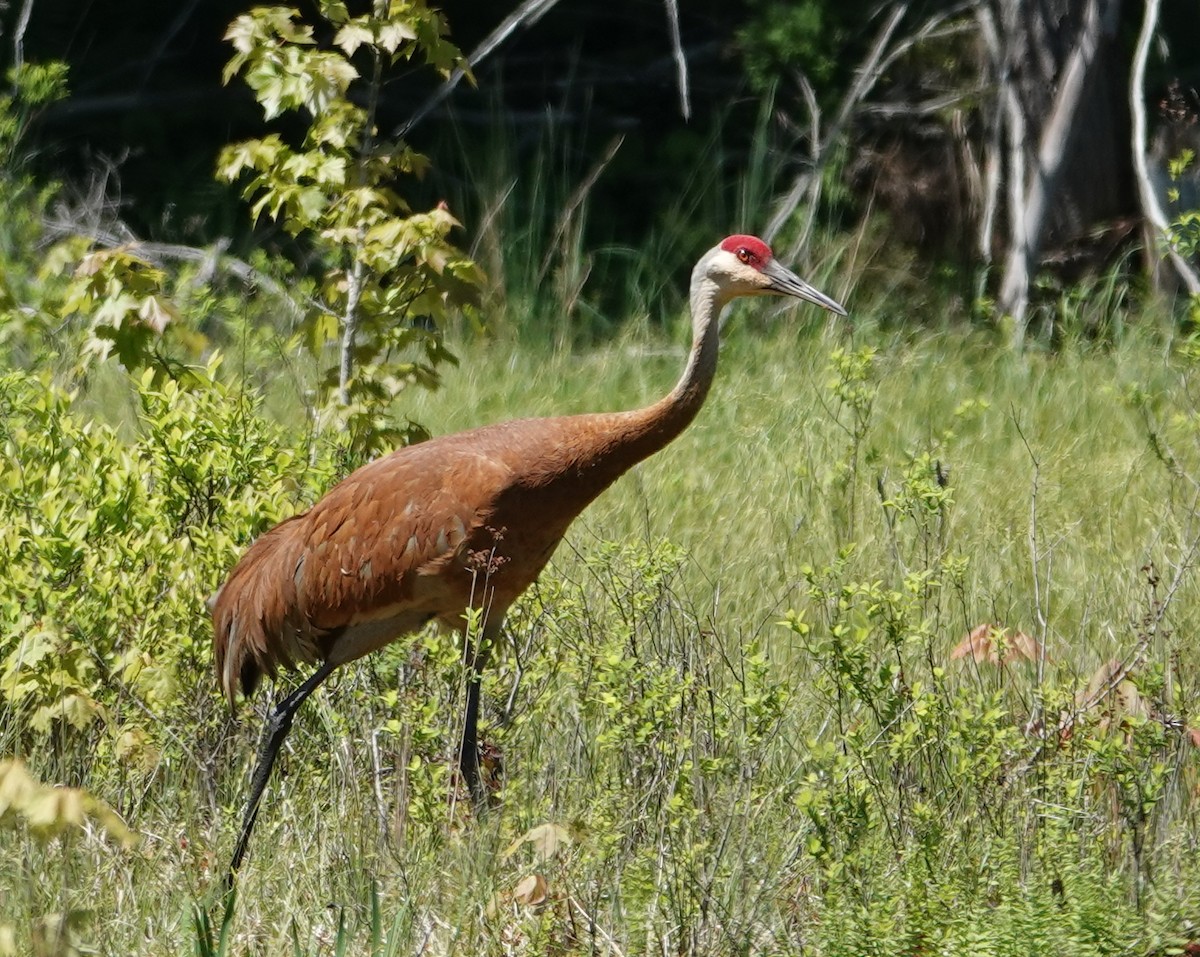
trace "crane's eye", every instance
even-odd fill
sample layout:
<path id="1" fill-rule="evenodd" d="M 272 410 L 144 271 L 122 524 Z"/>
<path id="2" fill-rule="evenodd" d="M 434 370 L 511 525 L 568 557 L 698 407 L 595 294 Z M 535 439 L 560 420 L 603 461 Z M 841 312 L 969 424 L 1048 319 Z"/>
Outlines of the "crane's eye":
<path id="1" fill-rule="evenodd" d="M 736 255 L 739 260 L 745 264 L 752 265 L 757 263 L 758 257 L 748 249 L 743 247 L 737 250 Z"/>

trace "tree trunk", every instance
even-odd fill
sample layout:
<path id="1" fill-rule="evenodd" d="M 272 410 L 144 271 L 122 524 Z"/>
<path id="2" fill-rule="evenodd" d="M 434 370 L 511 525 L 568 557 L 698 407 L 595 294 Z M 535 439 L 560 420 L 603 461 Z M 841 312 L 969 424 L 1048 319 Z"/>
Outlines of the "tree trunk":
<path id="1" fill-rule="evenodd" d="M 1147 163 L 1147 125 L 1145 105 L 1144 78 L 1151 42 L 1158 20 L 1160 0 L 1145 0 L 1145 12 L 1131 70 L 1130 91 L 1131 114 L 1133 119 L 1132 152 L 1140 204 L 1146 225 L 1147 239 L 1146 259 L 1155 284 L 1161 288 L 1165 285 L 1163 273 L 1163 258 L 1167 259 L 1190 295 L 1200 294 L 1200 273 L 1165 243 L 1168 221 L 1156 194 Z"/>
<path id="2" fill-rule="evenodd" d="M 1071 14 L 1078 6 L 1068 0 L 1004 0 L 999 17 L 1006 52 L 1004 70 L 998 85 L 1008 129 L 1010 194 L 1008 249 L 998 302 L 999 313 L 1013 317 L 1015 338 L 1022 339 L 1028 319 L 1029 290 L 1041 252 L 1048 240 L 1071 238 L 1088 225 L 1117 211 L 1120 193 L 1114 112 L 1109 106 L 1114 89 L 1103 81 L 1120 0 L 1087 0 L 1074 23 Z"/>

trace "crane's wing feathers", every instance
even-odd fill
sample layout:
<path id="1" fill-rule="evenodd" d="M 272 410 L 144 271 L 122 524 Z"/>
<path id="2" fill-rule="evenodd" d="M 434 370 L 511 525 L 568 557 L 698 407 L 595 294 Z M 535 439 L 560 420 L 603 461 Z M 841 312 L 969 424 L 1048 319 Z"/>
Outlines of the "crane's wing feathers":
<path id="1" fill-rule="evenodd" d="M 329 657 L 341 663 L 380 647 L 456 605 L 456 595 L 471 593 L 467 553 L 488 536 L 490 508 L 512 481 L 509 468 L 499 459 L 444 442 L 431 442 L 400 450 L 362 468 L 336 486 L 310 510 L 280 523 L 251 544 L 212 603 L 218 680 L 231 701 L 239 688 L 248 695 L 263 674 Z M 453 562 L 463 563 L 462 576 L 438 574 Z M 467 601 L 457 599 L 460 614 Z"/>

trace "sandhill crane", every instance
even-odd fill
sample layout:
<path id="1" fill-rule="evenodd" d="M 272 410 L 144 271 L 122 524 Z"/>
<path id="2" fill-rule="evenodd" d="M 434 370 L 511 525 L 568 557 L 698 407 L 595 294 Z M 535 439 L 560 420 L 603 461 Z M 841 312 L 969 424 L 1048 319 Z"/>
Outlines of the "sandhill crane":
<path id="1" fill-rule="evenodd" d="M 230 881 L 243 860 L 266 781 L 298 707 L 338 665 L 355 660 L 432 622 L 465 631 L 467 609 L 478 609 L 482 622 L 476 650 L 464 635 L 464 653 L 470 669 L 459 760 L 462 775 L 477 806 L 483 799 L 476 738 L 481 657 L 497 635 L 509 607 L 543 569 L 572 521 L 606 488 L 632 466 L 664 447 L 692 421 L 707 396 L 717 366 L 719 313 L 737 296 L 777 294 L 803 299 L 843 316 L 844 308 L 778 263 L 763 240 L 734 234 L 706 253 L 693 269 L 690 292 L 694 339 L 684 372 L 674 389 L 660 401 L 640 410 L 509 421 L 438 438 L 398 450 L 353 472 L 306 512 L 281 522 L 251 544 L 211 602 L 217 679 L 232 704 L 239 689 L 250 696 L 263 674 L 319 662 L 311 677 L 277 704 L 267 720 L 240 835 L 230 867 Z"/>

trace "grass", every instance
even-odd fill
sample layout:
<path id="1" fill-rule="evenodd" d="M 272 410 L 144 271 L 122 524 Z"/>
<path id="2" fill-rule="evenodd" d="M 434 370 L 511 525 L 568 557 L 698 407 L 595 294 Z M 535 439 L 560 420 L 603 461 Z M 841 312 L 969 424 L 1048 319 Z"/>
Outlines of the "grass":
<path id="1" fill-rule="evenodd" d="M 871 324 L 837 327 L 807 313 L 771 318 L 751 307 L 731 324 L 714 393 L 695 425 L 664 452 L 636 468 L 584 514 L 523 607 L 488 679 L 484 736 L 504 757 L 500 808 L 479 822 L 447 798 L 459 689 L 452 641 L 431 635 L 346 670 L 304 708 L 266 799 L 229 930 L 229 954 L 1150 953 L 1197 933 L 1197 749 L 1158 720 L 1107 700 L 1071 725 L 1075 737 L 1039 753 L 1036 722 L 1051 726 L 1099 665 L 1112 658 L 1133 661 L 1138 700 L 1187 724 L 1198 705 L 1195 480 L 1200 474 L 1192 368 L 1152 333 L 1129 332 L 1120 346 L 1012 353 L 981 332 L 886 332 Z M 139 774 L 110 762 L 81 784 L 119 808 L 143 838 L 136 852 L 116 849 L 93 831 L 44 843 L 18 828 L 0 833 L 0 925 L 38 953 L 153 954 L 204 953 L 192 907 L 211 906 L 232 842 L 258 726 L 248 713 L 219 744 L 171 747 L 183 729 L 159 725 L 163 759 Z M 415 395 L 408 413 L 438 433 L 505 418 L 637 406 L 665 393 L 683 365 L 682 343 L 633 335 L 587 352 L 541 350 L 509 339 L 468 341 L 440 393 Z M 950 648 L 982 621 L 1044 639 L 1046 661 L 1002 670 L 950 661 Z M 28 762 L 45 776 L 89 762 L 30 753 Z M 564 841 L 552 855 L 537 827 L 549 822 Z M 24 734 L 10 714 L 2 732 L 12 743 Z M 202 693 L 211 675 L 186 675 Z"/>
<path id="2" fill-rule="evenodd" d="M 1134 346 L 1115 352 L 1013 355 L 982 336 L 947 333 L 876 342 L 878 393 L 863 452 L 856 526 L 880 534 L 877 480 L 893 486 L 910 454 L 932 449 L 951 473 L 956 505 L 948 534 L 972 557 L 981 590 L 975 615 L 990 609 L 1031 628 L 1033 570 L 1027 542 L 1036 481 L 1038 527 L 1047 550 L 1038 567 L 1054 559 L 1062 574 L 1051 574 L 1052 599 L 1079 608 L 1067 620 L 1077 629 L 1087 594 L 1074 587 L 1082 579 L 1135 583 L 1162 532 L 1163 508 L 1173 493 L 1147 439 L 1147 425 L 1126 400 L 1131 389 L 1146 390 L 1158 415 L 1170 420 L 1188 382 L 1187 370 L 1164 362 L 1158 352 Z M 780 329 L 765 336 L 742 328 L 728 336 L 718 382 L 701 418 L 671 447 L 639 467 L 583 515 L 571 538 L 578 548 L 608 538 L 667 537 L 702 563 L 695 585 L 718 581 L 726 597 L 765 610 L 785 602 L 801 565 L 828 562 L 847 541 L 843 497 L 823 486 L 822 467 L 843 458 L 850 441 L 831 409 L 829 354 L 839 344 L 870 343 L 870 335 Z M 543 355 L 494 343 L 477 345 L 440 393 L 418 396 L 411 413 L 438 433 L 514 416 L 566 413 L 647 403 L 670 389 L 682 363 L 683 347 L 627 342 L 583 354 Z"/>

